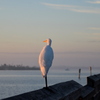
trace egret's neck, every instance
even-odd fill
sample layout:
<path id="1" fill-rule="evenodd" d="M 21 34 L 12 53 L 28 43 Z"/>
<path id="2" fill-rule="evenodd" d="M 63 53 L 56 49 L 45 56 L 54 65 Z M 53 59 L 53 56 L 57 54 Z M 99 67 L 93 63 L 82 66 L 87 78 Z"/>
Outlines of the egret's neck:
<path id="1" fill-rule="evenodd" d="M 51 42 L 48 42 L 47 45 L 51 46 Z"/>

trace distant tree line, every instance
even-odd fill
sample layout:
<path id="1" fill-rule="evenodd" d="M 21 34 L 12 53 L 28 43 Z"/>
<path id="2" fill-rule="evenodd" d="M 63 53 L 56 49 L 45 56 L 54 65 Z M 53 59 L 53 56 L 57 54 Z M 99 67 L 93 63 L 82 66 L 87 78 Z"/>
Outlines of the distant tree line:
<path id="1" fill-rule="evenodd" d="M 20 65 L 12 65 L 2 64 L 4 65 L 0 65 L 0 70 L 39 70 L 41 68 L 34 66 L 32 67 Z"/>

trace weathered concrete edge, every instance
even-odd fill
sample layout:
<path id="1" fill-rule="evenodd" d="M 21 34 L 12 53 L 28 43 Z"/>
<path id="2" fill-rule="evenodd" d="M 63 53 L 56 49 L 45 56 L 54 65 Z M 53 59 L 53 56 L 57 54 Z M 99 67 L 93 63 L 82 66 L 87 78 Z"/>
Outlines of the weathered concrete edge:
<path id="1" fill-rule="evenodd" d="M 74 93 L 79 94 L 74 96 L 72 97 L 74 98 L 78 98 L 80 96 L 79 92 L 80 94 L 80 91 L 81 87 L 83 86 L 78 83 L 72 80 L 70 81 L 64 82 L 56 84 L 52 86 L 48 86 L 50 87 L 48 89 L 44 88 L 30 92 L 26 93 L 11 97 L 4 99 L 1 100 L 59 100 L 63 98 L 72 98 L 71 95 L 72 94 L 76 94 Z"/>
<path id="2" fill-rule="evenodd" d="M 100 100 L 100 74 L 96 74 L 98 75 L 95 75 L 87 77 L 87 85 L 83 86 L 76 82 L 72 80 L 71 81 L 59 83 L 52 86 L 48 86 L 50 87 L 46 89 L 46 88 L 41 89 L 34 91 L 30 92 L 15 96 L 9 98 L 3 99 L 1 100 Z"/>

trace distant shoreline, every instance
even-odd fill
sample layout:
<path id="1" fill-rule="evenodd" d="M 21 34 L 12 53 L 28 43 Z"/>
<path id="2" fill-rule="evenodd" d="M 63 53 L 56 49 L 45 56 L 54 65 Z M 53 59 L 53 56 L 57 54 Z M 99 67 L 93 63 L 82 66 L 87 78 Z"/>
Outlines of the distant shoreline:
<path id="1" fill-rule="evenodd" d="M 2 64 L 4 65 L 0 65 L 0 70 L 40 70 L 40 68 L 35 66 L 31 67 L 29 66 L 17 65 L 12 65 Z"/>

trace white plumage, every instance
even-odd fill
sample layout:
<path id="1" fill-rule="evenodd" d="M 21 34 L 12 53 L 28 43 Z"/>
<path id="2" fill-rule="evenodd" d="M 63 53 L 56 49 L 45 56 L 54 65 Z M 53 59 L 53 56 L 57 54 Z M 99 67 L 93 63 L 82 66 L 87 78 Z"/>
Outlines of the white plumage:
<path id="1" fill-rule="evenodd" d="M 40 52 L 39 59 L 39 63 L 41 72 L 43 77 L 45 78 L 46 86 L 47 88 L 47 74 L 49 70 L 49 69 L 52 65 L 52 63 L 54 56 L 53 51 L 51 47 L 52 40 L 50 39 L 48 39 L 42 42 L 47 42 L 47 45 L 43 47 L 42 51 Z"/>

